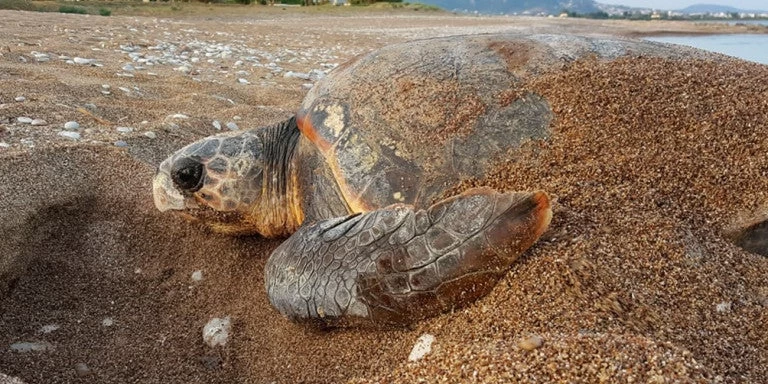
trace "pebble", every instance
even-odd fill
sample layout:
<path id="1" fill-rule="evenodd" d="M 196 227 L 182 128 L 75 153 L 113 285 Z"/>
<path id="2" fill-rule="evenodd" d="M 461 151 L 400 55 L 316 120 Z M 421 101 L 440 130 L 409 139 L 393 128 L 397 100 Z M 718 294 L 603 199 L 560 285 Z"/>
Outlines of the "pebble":
<path id="1" fill-rule="evenodd" d="M 231 320 L 229 316 L 222 318 L 213 318 L 204 326 L 202 334 L 204 342 L 211 347 L 222 346 L 226 345 L 231 331 Z"/>
<path id="2" fill-rule="evenodd" d="M 116 130 L 121 133 L 130 133 L 134 131 L 135 130 L 131 127 L 117 127 Z"/>
<path id="3" fill-rule="evenodd" d="M 114 144 L 117 147 L 127 147 L 128 145 L 128 143 L 127 142 L 122 140 L 117 140 L 119 141 L 115 141 Z"/>
<path id="4" fill-rule="evenodd" d="M 217 130 L 221 130 L 222 126 L 220 122 L 218 120 L 214 120 L 212 123 L 213 127 Z"/>
<path id="5" fill-rule="evenodd" d="M 201 270 L 197 270 L 193 272 L 191 276 L 191 279 L 196 282 L 199 282 L 203 280 L 203 275 Z"/>
<path id="6" fill-rule="evenodd" d="M 33 352 L 40 352 L 52 350 L 53 346 L 47 342 L 18 342 L 10 345 L 10 350 L 14 352 L 22 353 Z"/>
<path id="7" fill-rule="evenodd" d="M 434 342 L 435 338 L 433 335 L 425 333 L 418 338 L 411 351 L 408 358 L 408 361 L 415 362 L 421 359 L 425 356 L 431 352 L 431 346 Z"/>
<path id="8" fill-rule="evenodd" d="M 526 351 L 531 351 L 540 347 L 543 345 L 543 340 L 540 336 L 534 335 L 520 341 L 517 346 Z"/>
<path id="9" fill-rule="evenodd" d="M 306 90 L 311 90 L 314 85 L 311 83 L 304 83 L 303 85 L 302 83 L 302 88 Z"/>
<path id="10" fill-rule="evenodd" d="M 220 357 L 216 356 L 203 356 L 200 360 L 203 365 L 208 369 L 217 369 L 221 367 L 222 361 Z"/>
<path id="11" fill-rule="evenodd" d="M 310 74 L 308 73 L 295 72 L 291 71 L 286 71 L 283 76 L 287 78 L 296 78 L 304 80 L 310 80 L 311 78 Z"/>
<path id="12" fill-rule="evenodd" d="M 57 330 L 60 329 L 60 326 L 56 324 L 48 324 L 50 325 L 45 325 L 41 327 L 38 331 L 40 333 L 42 333 L 47 334 Z"/>
<path id="13" fill-rule="evenodd" d="M 75 57 L 73 60 L 74 64 L 87 65 L 94 63 L 96 61 L 93 59 L 88 59 L 79 57 Z"/>
<path id="14" fill-rule="evenodd" d="M 250 84 L 250 82 L 246 79 L 242 78 L 238 78 L 238 83 L 243 84 Z"/>
<path id="15" fill-rule="evenodd" d="M 14 98 L 14 100 L 17 102 L 22 102 L 26 101 L 26 97 L 22 96 L 19 96 Z"/>
<path id="16" fill-rule="evenodd" d="M 155 132 L 151 131 L 148 131 L 143 133 L 144 136 L 150 139 L 155 139 L 157 136 Z"/>
<path id="17" fill-rule="evenodd" d="M 11 145 L 5 142 L 0 142 L 0 148 L 9 148 L 10 146 Z"/>
<path id="18" fill-rule="evenodd" d="M 102 319 L 102 326 L 107 327 L 109 327 L 113 325 L 114 324 L 114 320 L 110 317 L 109 317 Z"/>
<path id="19" fill-rule="evenodd" d="M 31 121 L 31 125 L 36 126 L 43 126 L 48 124 L 45 120 L 41 119 L 37 118 L 39 119 L 34 119 Z"/>
<path id="20" fill-rule="evenodd" d="M 76 373 L 78 377 L 84 377 L 89 376 L 92 372 L 90 368 L 84 363 L 77 363 L 74 368 Z"/>
<path id="21" fill-rule="evenodd" d="M 239 129 L 238 125 L 234 122 L 228 122 L 226 125 L 226 127 L 230 130 L 234 131 Z"/>
<path id="22" fill-rule="evenodd" d="M 723 313 L 730 312 L 732 309 L 732 303 L 730 302 L 721 302 L 716 305 L 716 311 L 719 313 Z"/>
<path id="23" fill-rule="evenodd" d="M 124 71 L 135 71 L 136 69 L 133 65 L 129 64 L 127 64 L 122 67 L 123 72 Z"/>
<path id="24" fill-rule="evenodd" d="M 80 124 L 75 121 L 69 121 L 64 124 L 64 129 L 69 130 L 76 130 L 80 128 Z"/>
<path id="25" fill-rule="evenodd" d="M 33 120 L 32 118 L 26 117 L 18 117 L 17 120 L 17 122 L 24 124 L 31 124 Z"/>
<path id="26" fill-rule="evenodd" d="M 58 135 L 64 137 L 74 140 L 79 140 L 81 136 L 80 135 L 79 133 L 71 131 L 62 131 L 58 132 Z"/>

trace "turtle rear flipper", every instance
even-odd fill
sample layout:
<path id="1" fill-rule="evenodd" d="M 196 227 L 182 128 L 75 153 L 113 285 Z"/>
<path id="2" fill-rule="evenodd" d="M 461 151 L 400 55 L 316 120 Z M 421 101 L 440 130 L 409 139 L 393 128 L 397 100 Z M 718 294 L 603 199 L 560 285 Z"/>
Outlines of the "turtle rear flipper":
<path id="1" fill-rule="evenodd" d="M 551 213 L 549 198 L 544 192 L 502 193 L 481 187 L 441 201 L 426 210 L 414 210 L 411 206 L 395 205 L 366 213 L 322 221 L 302 228 L 273 252 L 267 263 L 265 278 L 270 301 L 283 314 L 296 321 L 314 323 L 321 326 L 370 325 L 404 325 L 469 303 L 487 294 L 512 263 L 537 240 L 549 224 Z"/>

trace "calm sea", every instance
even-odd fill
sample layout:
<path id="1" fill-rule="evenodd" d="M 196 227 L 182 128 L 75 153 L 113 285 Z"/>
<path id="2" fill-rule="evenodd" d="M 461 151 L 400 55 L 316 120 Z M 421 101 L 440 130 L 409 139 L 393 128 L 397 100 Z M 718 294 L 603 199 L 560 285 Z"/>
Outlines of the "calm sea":
<path id="1" fill-rule="evenodd" d="M 768 34 L 735 34 L 731 35 L 686 36 L 653 37 L 646 40 L 685 45 L 716 52 L 764 64 L 768 64 Z M 757 21 L 742 21 L 741 23 L 768 25 L 768 21 L 764 20 Z"/>

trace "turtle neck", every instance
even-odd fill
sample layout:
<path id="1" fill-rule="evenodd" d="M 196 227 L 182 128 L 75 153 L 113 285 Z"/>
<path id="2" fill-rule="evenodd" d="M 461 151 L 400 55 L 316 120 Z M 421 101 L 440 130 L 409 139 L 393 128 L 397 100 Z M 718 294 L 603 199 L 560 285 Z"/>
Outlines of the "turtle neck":
<path id="1" fill-rule="evenodd" d="M 295 159 L 297 145 L 301 136 L 295 116 L 279 123 L 259 130 L 258 134 L 263 144 L 263 187 L 264 192 L 261 199 L 262 203 L 260 209 L 269 220 L 277 235 L 288 235 L 295 231 L 302 222 L 304 217 L 299 200 Z"/>

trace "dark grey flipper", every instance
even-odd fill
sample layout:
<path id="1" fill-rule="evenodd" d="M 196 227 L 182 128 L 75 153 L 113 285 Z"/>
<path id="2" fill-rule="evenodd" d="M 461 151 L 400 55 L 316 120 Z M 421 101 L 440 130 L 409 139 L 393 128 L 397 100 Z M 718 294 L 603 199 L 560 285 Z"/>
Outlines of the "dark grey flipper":
<path id="1" fill-rule="evenodd" d="M 548 226 L 551 216 L 549 199 L 545 193 L 500 193 L 482 187 L 442 201 L 425 210 L 415 211 L 411 206 L 395 205 L 367 213 L 332 219 L 303 227 L 273 252 L 267 263 L 265 277 L 269 300 L 281 313 L 295 321 L 313 323 L 322 326 L 372 325 L 377 326 L 405 325 L 469 303 L 487 294 L 518 256 L 532 245 Z"/>

